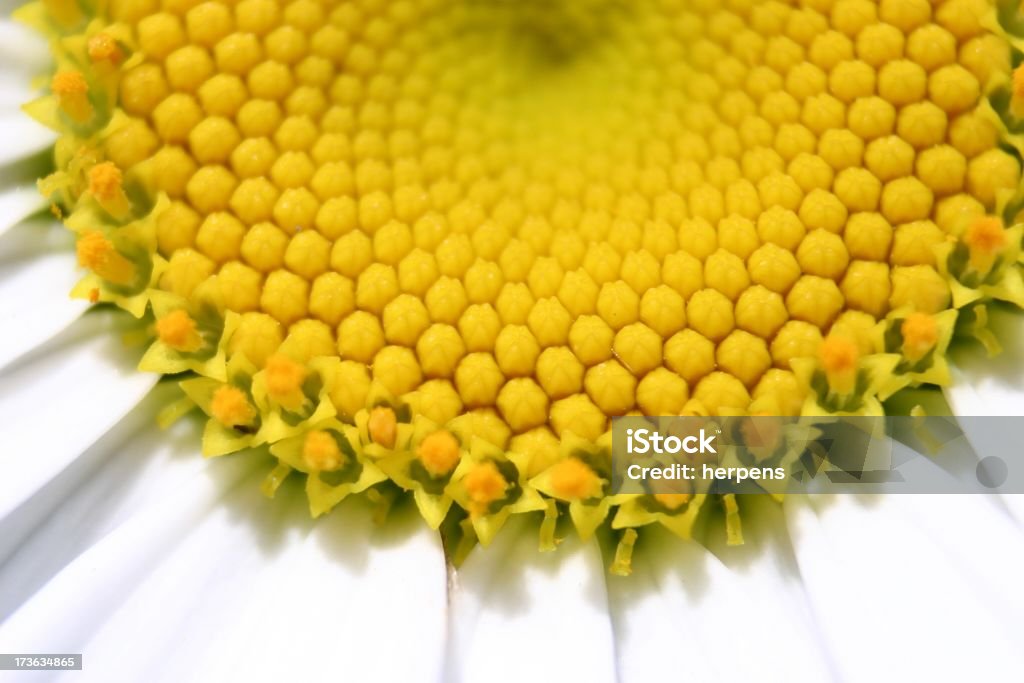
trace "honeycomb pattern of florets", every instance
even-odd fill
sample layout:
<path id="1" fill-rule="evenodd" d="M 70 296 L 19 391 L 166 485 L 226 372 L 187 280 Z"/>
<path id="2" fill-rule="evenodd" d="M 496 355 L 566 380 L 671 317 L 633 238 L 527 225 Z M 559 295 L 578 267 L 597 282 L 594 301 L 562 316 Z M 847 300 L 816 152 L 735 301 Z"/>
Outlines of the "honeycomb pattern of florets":
<path id="1" fill-rule="evenodd" d="M 180 2 L 130 16 L 141 58 L 121 78 L 118 101 L 132 123 L 107 141 L 107 156 L 125 171 L 148 163 L 155 188 L 173 201 L 157 222 L 157 248 L 169 260 L 159 286 L 187 298 L 210 279 L 226 308 L 244 314 L 228 350 L 260 364 L 280 348 L 305 355 L 335 354 L 342 359 L 355 393 L 333 397 L 341 414 L 352 414 L 372 377 L 400 395 L 426 386 L 446 388 L 442 405 L 496 410 L 514 435 L 549 426 L 556 433 L 598 434 L 606 417 L 630 411 L 679 412 L 693 396 L 717 409 L 741 409 L 764 378 L 788 371 L 790 359 L 812 355 L 831 329 L 862 328 L 899 306 L 934 312 L 948 305 L 949 291 L 935 266 L 935 247 L 976 215 L 994 212 L 1000 194 L 1020 182 L 1019 161 L 998 146 L 996 129 L 975 109 L 985 84 L 1010 65 L 999 45 L 987 39 L 969 0 L 775 3 L 654 3 L 633 7 L 616 23 L 562 9 L 419 0 L 395 3 L 292 0 Z"/>

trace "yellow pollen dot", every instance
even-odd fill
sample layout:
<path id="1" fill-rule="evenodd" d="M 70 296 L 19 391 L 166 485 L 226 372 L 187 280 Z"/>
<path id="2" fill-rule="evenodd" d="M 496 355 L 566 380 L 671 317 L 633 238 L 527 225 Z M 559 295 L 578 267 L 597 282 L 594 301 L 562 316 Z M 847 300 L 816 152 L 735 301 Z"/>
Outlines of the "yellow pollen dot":
<path id="1" fill-rule="evenodd" d="M 934 317 L 925 313 L 913 312 L 904 319 L 900 329 L 903 339 L 903 353 L 911 361 L 919 360 L 934 347 L 938 339 L 938 327 Z"/>
<path id="2" fill-rule="evenodd" d="M 602 490 L 601 481 L 591 468 L 577 458 L 569 457 L 553 466 L 550 471 L 552 492 L 560 498 L 571 500 L 586 500 L 601 495 Z"/>
<path id="3" fill-rule="evenodd" d="M 203 344 L 202 339 L 196 330 L 196 323 L 184 310 L 178 309 L 156 321 L 156 329 L 158 337 L 164 344 L 177 351 L 190 353 L 198 350 Z"/>
<path id="4" fill-rule="evenodd" d="M 693 496 L 689 493 L 657 493 L 652 496 L 659 504 L 672 511 L 677 510 L 691 500 Z"/>
<path id="5" fill-rule="evenodd" d="M 110 161 L 97 164 L 89 170 L 89 191 L 106 211 L 116 218 L 122 218 L 130 212 L 130 205 L 123 188 L 121 170 Z"/>
<path id="6" fill-rule="evenodd" d="M 416 452 L 417 457 L 429 474 L 434 478 L 442 477 L 452 472 L 459 461 L 460 455 L 459 443 L 452 433 L 446 430 L 440 430 L 430 434 L 421 441 Z"/>
<path id="7" fill-rule="evenodd" d="M 59 106 L 65 114 L 77 123 L 86 123 L 93 117 L 94 109 L 88 98 L 89 86 L 83 74 L 77 71 L 63 71 L 54 75 L 51 84 L 51 89 L 57 98 Z"/>
<path id="8" fill-rule="evenodd" d="M 990 270 L 996 257 L 1000 254 L 1007 244 L 1006 232 L 1001 220 L 996 217 L 985 216 L 978 218 L 971 223 L 964 236 L 964 243 L 969 247 L 971 267 L 980 272 L 986 273 Z"/>
<path id="9" fill-rule="evenodd" d="M 301 406 L 305 399 L 301 389 L 307 375 L 307 369 L 283 354 L 275 354 L 268 358 L 264 369 L 267 391 L 271 398 L 283 407 L 289 410 L 296 410 Z"/>
<path id="10" fill-rule="evenodd" d="M 395 446 L 397 435 L 397 418 L 393 409 L 387 406 L 377 406 L 370 411 L 367 426 L 370 437 L 373 442 L 389 449 Z"/>
<path id="11" fill-rule="evenodd" d="M 214 392 L 210 407 L 212 416 L 220 423 L 225 426 L 234 428 L 243 427 L 251 427 L 255 422 L 257 412 L 241 389 L 231 385 L 223 385 Z"/>
<path id="12" fill-rule="evenodd" d="M 848 394 L 853 388 L 856 377 L 856 372 L 860 356 L 856 343 L 843 336 L 831 335 L 821 343 L 819 354 L 822 365 L 832 389 L 840 394 Z"/>
<path id="13" fill-rule="evenodd" d="M 117 251 L 113 243 L 99 231 L 93 230 L 84 233 L 77 242 L 76 247 L 77 257 L 79 265 L 91 269 L 103 279 L 118 285 L 126 285 L 132 282 L 136 276 L 135 266 L 130 261 Z"/>
<path id="14" fill-rule="evenodd" d="M 340 449 L 336 439 L 328 431 L 320 430 L 315 430 L 307 433 L 303 443 L 302 454 L 303 462 L 311 469 L 317 471 L 330 471 L 337 470 L 345 464 L 345 456 Z"/>
<path id="15" fill-rule="evenodd" d="M 474 515 L 484 515 L 491 504 L 502 499 L 506 494 L 509 484 L 503 476 L 494 462 L 488 460 L 474 465 L 465 476 L 463 482 L 469 501 L 470 512 Z"/>

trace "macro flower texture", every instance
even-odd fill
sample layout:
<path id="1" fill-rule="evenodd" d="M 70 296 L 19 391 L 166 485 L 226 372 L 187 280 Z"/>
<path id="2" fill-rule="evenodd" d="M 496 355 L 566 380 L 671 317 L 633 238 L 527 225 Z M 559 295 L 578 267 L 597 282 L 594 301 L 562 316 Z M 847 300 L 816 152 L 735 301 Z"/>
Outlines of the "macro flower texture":
<path id="1" fill-rule="evenodd" d="M 739 681 L 1020 680 L 1024 500 L 1014 495 L 786 496 L 703 493 L 681 482 L 673 491 L 625 495 L 612 490 L 611 418 L 625 416 L 749 417 L 1024 416 L 1024 189 L 1024 9 L 1006 0 L 38 0 L 3 3 L 0 51 L 0 653 L 83 653 L 82 671 L 49 672 L 47 680 L 131 681 L 338 680 L 485 681 Z"/>

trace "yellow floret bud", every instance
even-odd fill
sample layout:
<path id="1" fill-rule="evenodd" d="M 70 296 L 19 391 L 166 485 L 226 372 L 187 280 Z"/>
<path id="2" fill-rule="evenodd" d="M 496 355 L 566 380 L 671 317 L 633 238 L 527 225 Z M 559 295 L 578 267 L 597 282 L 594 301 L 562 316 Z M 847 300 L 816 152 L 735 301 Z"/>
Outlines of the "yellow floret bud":
<path id="1" fill-rule="evenodd" d="M 425 299 L 428 311 L 434 321 L 455 325 L 468 304 L 465 289 L 460 281 L 449 277 L 440 277 L 427 291 Z"/>
<path id="2" fill-rule="evenodd" d="M 658 368 L 647 374 L 640 382 L 637 388 L 636 395 L 638 407 L 647 415 L 675 415 L 680 414 L 689 398 L 689 390 L 686 380 L 672 371 L 665 368 Z"/>
<path id="3" fill-rule="evenodd" d="M 734 301 L 750 284 L 748 273 L 743 261 L 736 255 L 722 249 L 719 249 L 707 258 L 704 265 L 704 281 L 707 286 L 723 294 L 729 299 Z"/>
<path id="4" fill-rule="evenodd" d="M 774 292 L 783 293 L 789 290 L 800 274 L 800 269 L 795 257 L 791 251 L 772 243 L 767 243 L 758 248 L 748 259 L 748 268 L 751 280 L 755 283 L 761 285 Z"/>
<path id="5" fill-rule="evenodd" d="M 920 265 L 893 268 L 891 273 L 892 291 L 890 298 L 890 307 L 894 309 L 909 306 L 926 313 L 937 313 L 948 306 L 950 294 L 948 282 L 931 266 Z"/>
<path id="6" fill-rule="evenodd" d="M 329 432 L 322 430 L 314 430 L 307 433 L 303 442 L 302 455 L 303 463 L 310 469 L 314 471 L 332 471 L 341 468 L 345 463 L 346 457 L 339 447 L 336 438 Z"/>
<path id="7" fill-rule="evenodd" d="M 542 425 L 548 420 L 548 396 L 534 380 L 529 378 L 512 379 L 502 388 L 497 398 L 497 406 L 502 416 L 514 433 L 521 433 Z"/>
<path id="8" fill-rule="evenodd" d="M 485 515 L 492 504 L 503 499 L 510 485 L 501 474 L 494 462 L 488 460 L 474 465 L 468 472 L 462 482 L 469 499 L 469 512 L 475 516 Z"/>
<path id="9" fill-rule="evenodd" d="M 585 377 L 584 383 L 587 393 L 597 406 L 603 410 L 606 415 L 619 415 L 624 414 L 632 408 L 635 402 L 636 378 L 618 362 L 612 360 L 600 364 L 588 370 Z"/>
<path id="10" fill-rule="evenodd" d="M 238 388 L 231 385 L 223 385 L 214 392 L 210 406 L 210 411 L 213 418 L 226 427 L 237 428 L 245 428 L 252 427 L 257 417 L 257 413 L 244 392 Z"/>
<path id="11" fill-rule="evenodd" d="M 394 448 L 397 437 L 397 417 L 394 410 L 389 406 L 381 405 L 370 409 L 367 424 L 367 429 L 370 439 L 375 443 L 387 449 Z"/>
<path id="12" fill-rule="evenodd" d="M 423 467 L 432 477 L 439 478 L 446 476 L 454 470 L 460 459 L 461 455 L 459 442 L 452 433 L 446 430 L 439 430 L 428 435 L 420 443 L 416 451 L 416 455 Z"/>
<path id="13" fill-rule="evenodd" d="M 580 391 L 582 387 L 584 368 L 580 361 L 567 347 L 555 347 L 544 350 L 537 361 L 535 374 L 539 383 L 546 393 L 553 399 L 564 398 Z"/>
<path id="14" fill-rule="evenodd" d="M 687 318 L 691 327 L 704 336 L 715 341 L 723 339 L 734 327 L 733 303 L 718 291 L 711 289 L 703 289 L 693 295 L 687 305 Z"/>
<path id="15" fill-rule="evenodd" d="M 76 243 L 76 249 L 78 264 L 83 267 L 91 269 L 101 278 L 115 284 L 122 285 L 130 284 L 135 280 L 137 273 L 135 265 L 116 250 L 115 245 L 99 231 L 93 230 L 84 232 Z"/>
<path id="16" fill-rule="evenodd" d="M 899 136 L 887 136 L 873 140 L 867 147 L 864 160 L 867 168 L 875 177 L 882 181 L 886 182 L 912 174 L 914 170 L 915 153 L 914 148 Z"/>
<path id="17" fill-rule="evenodd" d="M 766 370 L 772 366 L 772 359 L 768 351 L 766 342 L 762 339 L 742 330 L 735 330 L 721 342 L 716 351 L 716 358 L 719 368 L 733 375 L 748 387 L 752 387 Z"/>
<path id="18" fill-rule="evenodd" d="M 752 333 L 764 339 L 771 339 L 777 330 L 788 320 L 788 312 L 781 295 L 760 285 L 756 285 L 743 292 L 735 304 L 735 318 L 737 327 Z"/>
<path id="19" fill-rule="evenodd" d="M 954 64 L 939 68 L 930 75 L 928 87 L 929 96 L 932 102 L 949 115 L 954 115 L 963 112 L 976 105 L 980 94 L 980 86 L 976 77 L 964 67 Z"/>
<path id="20" fill-rule="evenodd" d="M 899 226 L 896 230 L 889 262 L 893 265 L 935 265 L 935 247 L 943 242 L 946 237 L 942 230 L 931 221 L 919 221 Z"/>
<path id="21" fill-rule="evenodd" d="M 285 339 L 279 349 L 280 353 L 304 363 L 314 358 L 322 356 L 333 356 L 335 352 L 335 343 L 329 327 L 318 320 L 305 319 L 299 321 L 291 326 Z"/>
<path id="22" fill-rule="evenodd" d="M 463 402 L 467 408 L 489 406 L 494 405 L 497 395 L 505 380 L 501 370 L 490 353 L 470 353 L 460 362 L 455 375 L 455 383 Z"/>
<path id="23" fill-rule="evenodd" d="M 260 303 L 262 310 L 277 319 L 283 324 L 288 325 L 304 317 L 307 312 L 307 301 L 309 286 L 307 281 L 296 275 L 284 270 L 276 270 L 268 275 L 265 281 L 260 299 Z"/>
<path id="24" fill-rule="evenodd" d="M 372 370 L 374 379 L 382 384 L 392 395 L 402 395 L 415 389 L 422 381 L 421 368 L 412 349 L 396 346 L 386 346 L 378 352 L 374 358 Z"/>
<path id="25" fill-rule="evenodd" d="M 713 414 L 733 414 L 737 411 L 745 411 L 750 403 L 750 395 L 746 388 L 740 380 L 729 374 L 722 372 L 712 372 L 701 380 L 694 389 L 693 396 L 695 400 Z"/>
<path id="26" fill-rule="evenodd" d="M 786 298 L 786 306 L 792 318 L 809 322 L 824 330 L 843 309 L 844 298 L 836 283 L 832 280 L 810 275 L 804 275 L 793 285 Z"/>
<path id="27" fill-rule="evenodd" d="M 798 358 L 816 356 L 822 339 L 821 331 L 810 323 L 799 320 L 789 320 L 779 331 L 772 341 L 770 349 L 773 360 L 776 366 L 785 369 L 789 369 L 791 359 Z"/>
<path id="28" fill-rule="evenodd" d="M 664 356 L 666 365 L 692 385 L 713 370 L 715 366 L 715 344 L 694 330 L 687 329 L 673 336 L 664 345 Z"/>
<path id="29" fill-rule="evenodd" d="M 424 374 L 429 377 L 451 377 L 466 352 L 466 347 L 461 337 L 454 327 L 444 324 L 433 324 L 420 336 L 416 346 L 417 354 Z"/>
<path id="30" fill-rule="evenodd" d="M 1016 189 L 1020 181 L 1021 170 L 1020 165 L 1016 158 L 1001 149 L 991 149 L 979 155 L 971 160 L 968 165 L 967 182 L 969 192 L 987 207 L 994 207 L 1000 194 Z"/>
<path id="31" fill-rule="evenodd" d="M 186 311 L 178 309 L 159 319 L 156 323 L 156 329 L 157 335 L 161 342 L 176 351 L 187 353 L 195 352 L 203 346 L 203 341 L 196 329 L 196 324 Z"/>
<path id="32" fill-rule="evenodd" d="M 369 363 L 379 350 L 383 347 L 385 342 L 383 330 L 377 317 L 364 311 L 356 311 L 344 319 L 338 327 L 337 336 L 338 351 L 342 358 Z"/>
<path id="33" fill-rule="evenodd" d="M 863 212 L 876 210 L 882 190 L 881 182 L 868 170 L 861 168 L 847 168 L 837 175 L 833 190 L 836 195 L 849 210 Z"/>
<path id="34" fill-rule="evenodd" d="M 830 279 L 838 279 L 846 269 L 849 259 L 847 249 L 839 235 L 823 229 L 817 229 L 808 234 L 800 244 L 796 254 L 797 260 L 804 273 Z"/>
<path id="35" fill-rule="evenodd" d="M 877 317 L 883 316 L 889 307 L 890 285 L 889 265 L 883 263 L 864 261 L 853 261 L 841 283 L 841 291 L 846 300 L 846 304 L 852 309 L 863 311 Z"/>
<path id="36" fill-rule="evenodd" d="M 839 235 L 845 227 L 848 215 L 847 208 L 834 194 L 825 190 L 816 188 L 806 195 L 799 209 L 799 219 L 809 230 L 820 228 Z"/>

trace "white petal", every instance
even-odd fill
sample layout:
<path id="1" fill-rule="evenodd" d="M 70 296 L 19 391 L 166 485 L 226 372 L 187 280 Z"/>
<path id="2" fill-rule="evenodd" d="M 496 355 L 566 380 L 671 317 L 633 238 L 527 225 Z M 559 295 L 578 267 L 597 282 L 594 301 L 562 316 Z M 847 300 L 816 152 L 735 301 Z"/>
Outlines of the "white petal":
<path id="1" fill-rule="evenodd" d="M 247 476 L 214 477 L 213 473 L 245 455 L 213 460 L 207 477 L 141 513 L 81 556 L 0 627 L 0 647 L 37 651 L 40 647 L 82 652 L 91 678 L 96 680 L 211 681 L 234 680 L 390 680 L 435 681 L 440 677 L 444 647 L 446 572 L 439 538 L 404 509 L 382 529 L 374 527 L 369 507 L 358 501 L 346 502 L 323 521 L 311 521 L 299 486 L 286 486 L 275 501 L 267 501 L 257 490 L 263 467 Z"/>
<path id="2" fill-rule="evenodd" d="M 4 477 L 0 477 L 0 520 L 67 466 L 137 404 L 153 386 L 157 376 L 138 372 L 135 368 L 143 348 L 126 346 L 120 337 L 120 329 L 127 317 L 108 309 L 93 311 L 77 320 L 67 330 L 14 365 L 0 371 L 0 429 L 4 436 L 4 449 L 0 454 Z"/>
<path id="3" fill-rule="evenodd" d="M 28 217 L 45 207 L 46 201 L 37 188 L 34 183 L 14 184 L 4 183 L 0 188 L 0 236 Z M 0 174 L 0 183 L 3 178 Z"/>
<path id="4" fill-rule="evenodd" d="M 608 610 L 604 567 L 596 540 L 583 544 L 574 535 L 552 553 L 539 553 L 536 522 L 513 518 L 488 548 L 476 547 L 455 574 L 451 610 L 451 633 L 446 682 L 586 681 L 596 683 L 616 680 L 614 641 Z"/>
<path id="5" fill-rule="evenodd" d="M 1023 560 L 1020 535 L 1008 518 L 985 496 L 889 496 L 866 498 L 848 496 L 792 497 L 785 506 L 800 569 L 823 639 L 844 680 L 1005 680 L 1009 672 L 1021 672 L 1024 660 L 1014 635 L 1019 627 L 1022 602 L 1019 580 L 1013 585 Z"/>
<path id="6" fill-rule="evenodd" d="M 0 114 L 0 167 L 25 158 L 53 146 L 57 137 L 56 133 L 43 126 L 18 109 L 4 109 Z"/>
<path id="7" fill-rule="evenodd" d="M 84 312 L 88 305 L 84 301 L 70 299 L 69 292 L 81 275 L 76 263 L 71 234 L 57 223 L 51 220 L 27 222 L 0 236 L 0 328 L 9 332 L 0 336 L 0 369 L 61 331 Z"/>
<path id="8" fill-rule="evenodd" d="M 13 74 L 20 76 L 41 74 L 51 59 L 45 38 L 26 26 L 7 17 L 18 6 L 23 4 L 22 0 L 4 0 L 0 5 L 0 33 L 0 75 L 7 76 Z"/>
<path id="9" fill-rule="evenodd" d="M 149 505 L 168 495 L 176 495 L 192 486 L 191 479 L 208 466 L 199 453 L 202 423 L 196 415 L 180 420 L 165 432 L 157 428 L 155 416 L 158 410 L 182 395 L 173 383 L 165 382 L 157 387 L 119 423 L 56 475 L 16 510 L 0 521 L 0 615 L 9 614 L 75 558 L 108 533 Z"/>
<path id="10" fill-rule="evenodd" d="M 945 389 L 945 396 L 956 416 L 1004 416 L 1018 418 L 1024 414 L 1024 314 L 1017 310 L 994 306 L 989 311 L 992 329 L 1003 347 L 1002 353 L 990 359 L 980 344 L 964 344 L 956 348 L 952 354 L 953 368 L 953 384 Z M 985 421 L 961 420 L 960 424 L 966 435 L 979 448 L 986 442 Z M 1021 523 L 1024 523 L 1024 494 L 1005 494 L 1000 497 Z M 979 457 L 984 457 L 985 452 L 979 452 Z"/>
<path id="11" fill-rule="evenodd" d="M 718 556 L 693 541 L 682 541 L 659 529 L 645 529 L 633 559 L 634 575 L 610 580 L 611 598 L 618 639 L 621 678 L 624 682 L 653 680 L 669 670 L 680 680 L 721 681 L 821 681 L 831 679 L 829 659 L 818 643 L 817 627 L 808 607 L 778 506 L 764 496 L 743 496 L 745 546 L 733 548 L 724 546 L 724 529 L 708 529 L 709 544 Z"/>

